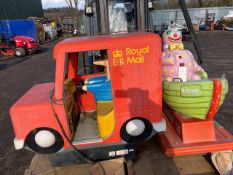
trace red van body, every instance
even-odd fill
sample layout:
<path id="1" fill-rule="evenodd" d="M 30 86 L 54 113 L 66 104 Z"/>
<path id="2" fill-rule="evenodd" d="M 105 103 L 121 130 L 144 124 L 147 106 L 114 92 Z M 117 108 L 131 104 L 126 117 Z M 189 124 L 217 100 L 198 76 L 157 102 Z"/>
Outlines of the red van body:
<path id="1" fill-rule="evenodd" d="M 60 122 L 65 133 L 72 142 L 71 126 L 68 121 L 65 105 L 64 86 L 64 81 L 68 78 L 73 80 L 77 85 L 89 78 L 103 75 L 101 74 L 93 74 L 81 76 L 77 75 L 79 60 L 77 53 L 96 50 L 107 50 L 108 58 L 109 62 L 112 88 L 113 104 L 115 124 L 114 130 L 110 136 L 99 141 L 91 141 L 80 144 L 73 142 L 73 145 L 78 148 L 93 147 L 108 145 L 113 145 L 128 144 L 121 138 L 120 131 L 125 122 L 139 117 L 149 122 L 154 131 L 161 132 L 165 130 L 166 124 L 162 112 L 162 92 L 161 69 L 161 38 L 157 34 L 142 32 L 131 33 L 90 37 L 73 38 L 62 41 L 55 46 L 53 55 L 56 62 L 55 82 L 35 85 L 11 107 L 10 112 L 15 134 L 15 139 L 14 141 L 16 149 L 20 149 L 26 146 L 25 141 L 29 135 L 37 129 L 49 128 L 55 131 L 62 137 L 64 143 L 63 148 L 67 149 L 72 147 L 67 140 L 54 114 L 56 114 Z M 78 101 L 77 104 L 77 113 L 82 112 L 86 112 L 96 110 L 96 102 L 92 93 L 88 92 L 84 93 L 76 93 Z M 50 95 L 53 88 L 52 100 L 56 102 L 51 105 L 51 100 Z"/>

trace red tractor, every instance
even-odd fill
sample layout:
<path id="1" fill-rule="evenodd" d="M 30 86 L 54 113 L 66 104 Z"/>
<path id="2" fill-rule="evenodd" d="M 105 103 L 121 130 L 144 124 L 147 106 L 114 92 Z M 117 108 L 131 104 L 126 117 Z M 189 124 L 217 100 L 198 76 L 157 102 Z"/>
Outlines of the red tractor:
<path id="1" fill-rule="evenodd" d="M 28 54 L 32 54 L 34 53 L 40 49 L 40 47 L 39 43 L 32 38 L 27 36 L 19 36 L 9 37 L 11 38 L 4 37 L 4 34 L 0 34 L 0 54 L 4 55 L 5 56 L 12 56 L 14 55 L 18 57 L 22 57 Z"/>

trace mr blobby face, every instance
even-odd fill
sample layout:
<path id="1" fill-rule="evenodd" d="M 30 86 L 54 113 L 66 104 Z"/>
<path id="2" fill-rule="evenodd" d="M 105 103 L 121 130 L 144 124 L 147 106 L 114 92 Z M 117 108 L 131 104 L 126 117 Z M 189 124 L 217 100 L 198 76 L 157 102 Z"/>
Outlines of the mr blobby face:
<path id="1" fill-rule="evenodd" d="M 163 39 L 164 45 L 166 45 L 177 44 L 182 43 L 182 35 L 181 31 L 180 31 L 177 29 L 170 29 L 166 30 L 163 34 Z"/>

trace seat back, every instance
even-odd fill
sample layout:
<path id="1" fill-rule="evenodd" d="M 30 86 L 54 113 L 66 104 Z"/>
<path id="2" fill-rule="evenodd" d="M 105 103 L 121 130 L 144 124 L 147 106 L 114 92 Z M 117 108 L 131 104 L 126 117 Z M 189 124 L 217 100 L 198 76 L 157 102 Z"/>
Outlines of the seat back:
<path id="1" fill-rule="evenodd" d="M 68 97 L 65 105 L 67 116 L 69 124 L 71 135 L 74 135 L 75 130 L 76 116 L 74 119 L 73 117 L 75 110 L 76 103 L 75 102 L 75 93 L 77 89 L 75 82 L 71 79 L 66 79 L 64 82 L 64 89 Z"/>

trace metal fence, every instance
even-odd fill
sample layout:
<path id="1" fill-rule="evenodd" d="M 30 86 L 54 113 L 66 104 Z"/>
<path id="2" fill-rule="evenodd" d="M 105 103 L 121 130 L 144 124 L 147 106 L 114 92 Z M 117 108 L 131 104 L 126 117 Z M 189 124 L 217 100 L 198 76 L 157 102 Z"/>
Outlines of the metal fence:
<path id="1" fill-rule="evenodd" d="M 155 10 L 151 12 L 150 13 L 150 27 L 154 30 L 161 30 L 161 27 L 169 25 L 171 21 L 173 21 L 181 25 L 183 25 L 186 23 L 185 22 L 182 11 L 179 9 L 170 9 L 168 10 Z M 230 13 L 229 12 L 229 11 L 233 11 L 233 7 L 210 7 L 208 8 L 190 8 L 189 11 L 192 22 L 197 24 L 201 21 L 198 20 L 205 18 L 207 13 L 214 13 L 215 15 L 215 21 Z"/>

